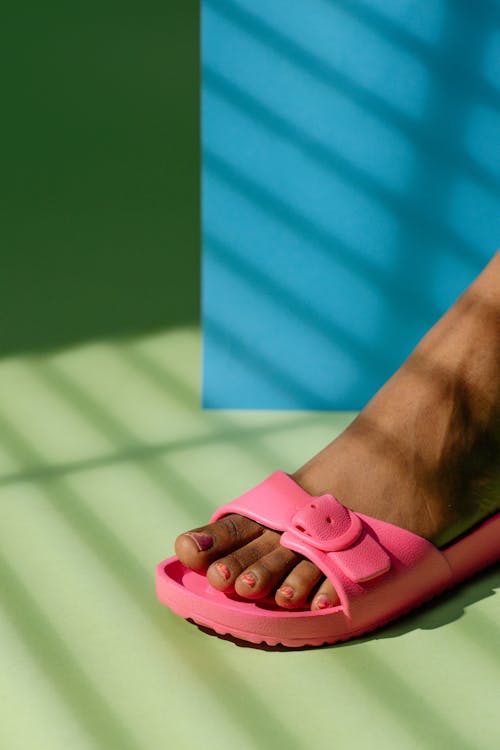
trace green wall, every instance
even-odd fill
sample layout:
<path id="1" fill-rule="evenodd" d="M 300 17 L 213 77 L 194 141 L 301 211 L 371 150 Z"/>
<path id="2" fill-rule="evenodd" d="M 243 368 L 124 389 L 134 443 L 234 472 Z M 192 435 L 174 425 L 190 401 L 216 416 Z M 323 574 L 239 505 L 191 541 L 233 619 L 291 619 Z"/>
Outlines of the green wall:
<path id="1" fill-rule="evenodd" d="M 198 321 L 199 287 L 199 7 L 193 0 L 117 4 L 41 2 L 11 5 L 0 30 L 0 56 L 6 82 L 2 86 L 2 208 L 0 246 L 0 352 L 7 353 L 59 347 L 89 339 L 140 333 Z"/>

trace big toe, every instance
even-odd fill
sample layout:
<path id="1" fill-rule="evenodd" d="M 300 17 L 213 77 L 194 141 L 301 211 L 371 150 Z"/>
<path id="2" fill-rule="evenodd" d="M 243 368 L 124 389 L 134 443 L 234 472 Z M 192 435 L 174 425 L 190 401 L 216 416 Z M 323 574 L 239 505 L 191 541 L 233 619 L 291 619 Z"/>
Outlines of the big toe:
<path id="1" fill-rule="evenodd" d="M 178 536 L 175 542 L 175 552 L 180 561 L 189 568 L 199 571 L 205 571 L 213 561 L 245 545 L 263 533 L 264 527 L 252 520 L 236 514 L 231 514 L 211 524 L 188 531 Z"/>

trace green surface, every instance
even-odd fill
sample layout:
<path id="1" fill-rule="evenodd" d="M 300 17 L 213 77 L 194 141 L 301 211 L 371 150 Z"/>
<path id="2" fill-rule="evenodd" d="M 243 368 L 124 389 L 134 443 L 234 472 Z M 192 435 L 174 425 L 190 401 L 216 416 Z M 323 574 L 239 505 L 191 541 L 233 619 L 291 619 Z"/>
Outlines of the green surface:
<path id="1" fill-rule="evenodd" d="M 162 748 L 330 748 L 463 748 L 496 750 L 500 744 L 498 715 L 500 674 L 500 571 L 497 567 L 370 638 L 328 648 L 290 652 L 249 648 L 206 634 L 160 605 L 154 595 L 154 566 L 171 552 L 174 535 L 205 520 L 215 507 L 260 480 L 277 467 L 291 471 L 349 421 L 350 414 L 202 412 L 199 408 L 199 335 L 196 329 L 185 328 L 142 338 L 75 347 L 53 355 L 9 358 L 0 363 L 0 640 L 2 648 L 0 746 L 3 750 L 50 749 L 156 750 Z"/>
<path id="2" fill-rule="evenodd" d="M 0 354 L 44 350 L 94 338 L 164 330 L 167 325 L 197 324 L 199 313 L 199 54 L 198 1 L 184 0 L 102 3 L 37 2 L 29 0 L 3 8 L 0 30 L 0 63 L 4 73 L 2 84 L 2 178 L 0 186 Z"/>

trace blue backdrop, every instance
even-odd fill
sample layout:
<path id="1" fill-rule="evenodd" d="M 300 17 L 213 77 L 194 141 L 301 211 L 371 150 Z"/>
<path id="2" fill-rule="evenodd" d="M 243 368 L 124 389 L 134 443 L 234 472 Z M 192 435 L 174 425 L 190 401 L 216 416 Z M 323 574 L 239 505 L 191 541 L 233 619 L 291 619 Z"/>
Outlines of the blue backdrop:
<path id="1" fill-rule="evenodd" d="M 203 0 L 202 27 L 203 63 L 203 405 L 210 408 L 359 409 L 413 348 L 416 342 L 481 269 L 499 244 L 500 228 L 500 5 L 494 2 L 394 0 Z"/>

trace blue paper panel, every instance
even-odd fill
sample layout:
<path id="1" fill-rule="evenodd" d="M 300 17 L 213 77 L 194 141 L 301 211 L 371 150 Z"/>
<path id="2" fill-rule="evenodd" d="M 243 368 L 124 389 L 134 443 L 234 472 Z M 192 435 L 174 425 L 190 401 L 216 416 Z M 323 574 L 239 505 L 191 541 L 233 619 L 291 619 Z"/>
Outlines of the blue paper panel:
<path id="1" fill-rule="evenodd" d="M 203 404 L 213 408 L 359 409 L 407 355 L 428 328 L 472 280 L 496 250 L 500 234 L 500 6 L 491 2 L 383 0 L 340 2 L 324 0 L 203 0 Z"/>

